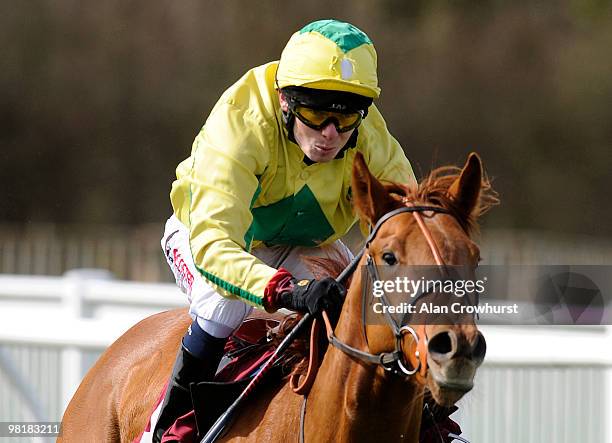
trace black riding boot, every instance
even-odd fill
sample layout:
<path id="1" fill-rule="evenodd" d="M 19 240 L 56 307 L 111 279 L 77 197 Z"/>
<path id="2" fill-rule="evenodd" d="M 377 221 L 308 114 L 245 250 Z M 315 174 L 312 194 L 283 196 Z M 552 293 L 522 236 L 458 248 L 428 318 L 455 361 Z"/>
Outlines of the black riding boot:
<path id="1" fill-rule="evenodd" d="M 223 353 L 224 346 L 227 339 L 214 337 L 205 332 L 194 322 L 185 336 L 177 355 L 158 419 L 153 434 L 153 443 L 159 443 L 163 435 L 176 419 L 193 409 L 190 392 L 190 384 L 205 381 L 211 381 L 215 374 Z"/>

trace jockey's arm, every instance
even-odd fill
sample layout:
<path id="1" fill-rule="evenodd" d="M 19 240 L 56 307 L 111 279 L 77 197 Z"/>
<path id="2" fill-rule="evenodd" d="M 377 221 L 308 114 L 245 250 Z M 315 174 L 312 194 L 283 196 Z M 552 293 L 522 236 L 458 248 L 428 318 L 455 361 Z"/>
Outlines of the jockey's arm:
<path id="1" fill-rule="evenodd" d="M 256 197 L 259 183 L 257 177 L 265 168 L 269 155 L 265 147 L 265 132 L 261 125 L 266 122 L 248 121 L 249 114 L 229 103 L 219 103 L 213 110 L 205 125 L 194 141 L 191 156 L 177 167 L 177 179 L 173 185 L 171 196 L 175 214 L 189 229 L 191 250 L 195 264 L 201 275 L 224 295 L 239 298 L 252 305 L 262 307 L 265 285 L 277 271 L 247 252 L 249 240 L 246 236 L 252 221 L 250 206 Z"/>
<path id="2" fill-rule="evenodd" d="M 362 143 L 367 144 L 368 148 L 363 150 L 364 157 L 372 174 L 378 179 L 382 181 L 402 183 L 411 183 L 416 185 L 416 179 L 411 165 L 398 141 L 391 135 L 381 114 L 376 105 L 372 105 L 369 109 L 368 115 L 364 121 L 367 121 L 367 125 L 364 124 L 364 130 L 360 132 L 359 137 L 363 137 Z"/>

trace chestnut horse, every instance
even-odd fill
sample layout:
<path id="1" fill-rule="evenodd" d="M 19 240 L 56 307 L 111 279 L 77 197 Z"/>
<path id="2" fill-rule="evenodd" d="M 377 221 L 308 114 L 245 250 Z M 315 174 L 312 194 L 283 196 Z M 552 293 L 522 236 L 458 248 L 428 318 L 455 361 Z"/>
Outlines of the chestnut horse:
<path id="1" fill-rule="evenodd" d="M 399 336 L 390 325 L 362 324 L 362 273 L 367 271 L 360 265 L 356 270 L 333 334 L 346 348 L 329 345 L 309 394 L 304 421 L 303 433 L 305 442 L 418 441 L 424 392 L 427 386 L 438 405 L 451 406 L 472 388 L 476 369 L 483 361 L 486 345 L 472 318 L 464 319 L 458 324 L 430 324 L 403 328 Z M 381 266 L 397 263 L 404 265 L 463 265 L 476 269 L 480 250 L 470 238 L 477 218 L 496 198 L 484 178 L 480 158 L 472 153 L 463 168 L 439 168 L 416 187 L 381 184 L 369 171 L 360 153 L 354 160 L 352 190 L 355 208 L 362 220 L 374 225 L 386 214 L 399 208 L 413 207 L 413 210 L 400 211 L 379 225 L 375 236 L 367 245 L 360 264 L 365 265 L 367 260 Z M 84 378 L 64 414 L 60 442 L 130 442 L 140 434 L 170 373 L 176 350 L 191 320 L 185 310 L 173 310 L 152 316 L 140 322 L 111 345 Z M 281 442 L 295 441 L 300 430 L 303 398 L 293 393 L 286 381 L 261 388 L 245 402 L 223 441 Z M 402 374 L 348 354 L 347 347 L 370 354 L 395 353 L 409 370 Z M 433 207 L 440 211 L 421 212 Z"/>

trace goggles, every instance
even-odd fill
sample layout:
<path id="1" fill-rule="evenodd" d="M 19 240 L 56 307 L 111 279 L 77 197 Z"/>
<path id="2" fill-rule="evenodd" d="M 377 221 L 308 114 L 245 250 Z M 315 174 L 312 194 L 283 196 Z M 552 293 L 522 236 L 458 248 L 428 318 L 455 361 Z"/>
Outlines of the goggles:
<path id="1" fill-rule="evenodd" d="M 289 109 L 292 114 L 308 127 L 316 130 L 320 130 L 326 127 L 329 123 L 333 123 L 336 129 L 340 133 L 347 132 L 359 126 L 364 116 L 364 111 L 345 112 L 347 113 L 325 110 L 319 110 L 295 103 L 290 103 Z"/>

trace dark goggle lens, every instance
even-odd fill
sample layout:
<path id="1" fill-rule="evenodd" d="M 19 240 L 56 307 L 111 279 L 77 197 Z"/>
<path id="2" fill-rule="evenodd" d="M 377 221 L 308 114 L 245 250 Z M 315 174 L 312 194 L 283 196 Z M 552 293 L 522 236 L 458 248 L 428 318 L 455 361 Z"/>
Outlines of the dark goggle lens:
<path id="1" fill-rule="evenodd" d="M 360 124 L 364 114 L 361 112 L 342 113 L 332 111 L 318 110 L 299 105 L 296 105 L 293 109 L 293 113 L 305 124 L 310 127 L 318 130 L 322 129 L 330 123 L 328 122 L 333 122 L 338 132 L 346 132 L 356 127 Z"/>

